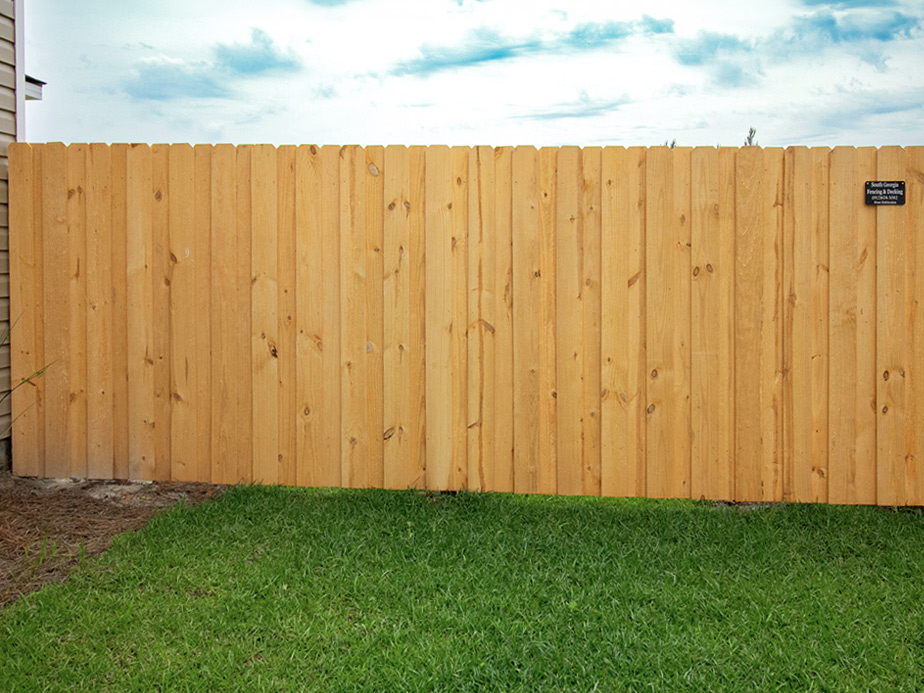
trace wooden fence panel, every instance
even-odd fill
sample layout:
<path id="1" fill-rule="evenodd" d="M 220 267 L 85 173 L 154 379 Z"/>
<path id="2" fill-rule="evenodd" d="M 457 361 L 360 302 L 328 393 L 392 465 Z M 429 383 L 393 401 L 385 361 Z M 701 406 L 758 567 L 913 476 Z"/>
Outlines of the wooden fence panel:
<path id="1" fill-rule="evenodd" d="M 365 487 L 497 490 L 522 492 L 904 505 L 924 503 L 921 443 L 924 417 L 924 285 L 922 232 L 924 148 L 742 149 L 350 147 L 14 144 L 10 146 L 14 383 L 49 365 L 46 375 L 15 390 L 14 470 L 16 474 Z M 870 208 L 863 204 L 864 180 L 905 180 L 906 205 Z"/>

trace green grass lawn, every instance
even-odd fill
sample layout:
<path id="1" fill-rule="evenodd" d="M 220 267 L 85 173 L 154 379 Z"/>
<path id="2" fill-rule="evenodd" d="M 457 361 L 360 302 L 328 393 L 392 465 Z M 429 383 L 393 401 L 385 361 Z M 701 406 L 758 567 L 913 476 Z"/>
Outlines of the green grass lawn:
<path id="1" fill-rule="evenodd" d="M 67 583 L 45 587 L 0 614 L 0 690 L 203 690 L 486 690 L 697 690 L 924 690 L 924 515 L 885 509 L 785 505 L 749 508 L 691 502 L 530 497 L 470 493 L 430 496 L 415 492 L 302 490 L 243 487 L 198 508 L 179 507 L 153 520 L 145 530 L 121 537 L 106 555 L 86 561 Z"/>

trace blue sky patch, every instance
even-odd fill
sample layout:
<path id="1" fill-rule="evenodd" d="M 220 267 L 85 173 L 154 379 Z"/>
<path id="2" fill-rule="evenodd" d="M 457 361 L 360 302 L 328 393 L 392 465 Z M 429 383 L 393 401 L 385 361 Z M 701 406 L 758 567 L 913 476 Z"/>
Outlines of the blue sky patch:
<path id="1" fill-rule="evenodd" d="M 276 47 L 271 37 L 261 29 L 251 28 L 251 42 L 247 44 L 236 43 L 231 45 L 219 44 L 215 47 L 215 53 L 218 65 L 240 74 L 252 75 L 272 71 L 294 71 L 300 69 L 301 63 L 297 56 L 292 52 L 283 52 Z"/>
<path id="2" fill-rule="evenodd" d="M 135 75 L 124 83 L 123 87 L 125 92 L 135 99 L 161 101 L 181 99 L 224 98 L 230 95 L 229 90 L 215 80 L 208 65 L 204 64 L 191 65 L 177 61 L 141 62 L 137 67 Z"/>
<path id="3" fill-rule="evenodd" d="M 531 54 L 559 54 L 593 50 L 609 46 L 635 35 L 673 33 L 673 21 L 669 19 L 659 20 L 646 15 L 638 22 L 589 22 L 578 25 L 571 30 L 547 40 L 503 37 L 493 29 L 483 28 L 472 33 L 464 45 L 449 46 L 423 45 L 420 49 L 421 57 L 397 64 L 390 72 L 395 75 L 416 75 L 425 76 L 440 71 L 511 59 Z"/>

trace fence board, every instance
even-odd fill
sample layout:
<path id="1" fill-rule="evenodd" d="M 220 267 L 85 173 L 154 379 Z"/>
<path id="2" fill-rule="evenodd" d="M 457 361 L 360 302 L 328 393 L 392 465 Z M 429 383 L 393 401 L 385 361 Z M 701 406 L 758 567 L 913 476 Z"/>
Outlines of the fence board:
<path id="1" fill-rule="evenodd" d="M 539 463 L 540 430 L 539 419 L 539 383 L 540 349 L 538 324 L 539 308 L 539 256 L 537 187 L 538 183 L 538 151 L 532 147 L 516 147 L 512 159 L 512 243 L 513 273 L 514 375 L 513 387 L 514 397 L 514 490 L 518 492 L 539 493 L 541 486 Z"/>
<path id="2" fill-rule="evenodd" d="M 426 439 L 427 451 L 426 480 L 427 488 L 441 490 L 449 488 L 452 474 L 452 382 L 451 378 L 452 358 L 452 304 L 450 286 L 452 249 L 451 216 L 452 191 L 450 150 L 446 147 L 430 147 L 426 154 L 426 316 Z"/>
<path id="3" fill-rule="evenodd" d="M 732 496 L 733 432 L 732 422 L 733 382 L 732 343 L 734 328 L 732 320 L 734 264 L 733 251 L 733 205 L 728 192 L 734 185 L 733 169 L 725 150 L 695 149 L 692 156 L 691 225 L 691 348 L 691 413 L 692 433 L 691 462 L 691 495 L 695 498 L 721 499 Z"/>
<path id="4" fill-rule="evenodd" d="M 601 201 L 602 149 L 597 147 L 583 149 L 582 172 L 582 220 L 584 244 L 582 264 L 581 289 L 583 370 L 582 375 L 582 438 L 583 442 L 582 491 L 583 495 L 599 495 L 601 490 L 601 438 L 600 415 L 601 381 L 601 246 Z"/>
<path id="5" fill-rule="evenodd" d="M 538 321 L 539 361 L 538 380 L 539 430 L 538 468 L 539 486 L 542 493 L 555 493 L 558 486 L 557 444 L 558 435 L 556 339 L 557 331 L 556 319 L 557 307 L 556 298 L 557 268 L 556 264 L 557 228 L 557 150 L 553 148 L 541 148 L 538 154 L 537 189 L 538 217 L 538 311 L 536 316 Z"/>
<path id="6" fill-rule="evenodd" d="M 27 144 L 12 144 L 10 163 L 10 178 L 12 186 L 10 202 L 10 226 L 21 231 L 10 235 L 10 261 L 15 270 L 11 275 L 10 296 L 11 306 L 18 311 L 11 314 L 11 354 L 12 382 L 15 386 L 44 366 L 43 351 L 39 330 L 40 325 L 43 273 L 41 239 L 41 196 L 42 178 L 40 170 L 36 172 L 36 160 L 40 155 Z M 16 430 L 12 443 L 13 472 L 23 476 L 40 476 L 44 474 L 44 425 L 38 389 L 43 386 L 40 379 L 33 384 L 24 385 L 13 390 L 11 403 Z"/>
<path id="7" fill-rule="evenodd" d="M 782 419 L 783 415 L 783 344 L 783 265 L 782 261 L 783 241 L 783 149 L 767 148 L 763 152 L 761 215 L 763 232 L 761 240 L 762 272 L 760 365 L 760 401 L 761 411 L 760 434 L 761 449 L 760 464 L 760 500 L 781 500 L 783 487 Z"/>
<path id="8" fill-rule="evenodd" d="M 146 145 L 133 145 L 127 152 L 126 228 L 127 326 L 128 361 L 127 365 L 128 397 L 129 478 L 155 479 L 155 441 L 154 437 L 155 415 L 154 386 L 155 388 L 153 327 L 154 317 L 154 293 L 152 161 L 152 150 Z"/>
<path id="9" fill-rule="evenodd" d="M 67 443 L 70 472 L 68 476 L 87 477 L 87 444 L 88 439 L 87 400 L 87 328 L 86 303 L 87 281 L 86 166 L 87 144 L 71 144 L 66 152 L 67 199 L 66 206 L 68 286 L 66 313 L 68 317 L 67 342 L 68 395 L 67 406 Z"/>
<path id="10" fill-rule="evenodd" d="M 278 483 L 279 417 L 278 369 L 280 347 L 278 329 L 278 269 L 279 255 L 276 178 L 277 166 L 275 149 L 269 145 L 255 146 L 251 153 L 252 191 L 251 208 L 252 216 L 251 293 L 251 322 L 253 421 L 252 451 L 253 479 L 258 482 L 272 484 Z"/>
<path id="11" fill-rule="evenodd" d="M 426 487 L 427 481 L 426 344 L 426 291 L 427 283 L 426 260 L 426 231 L 427 209 L 426 186 L 426 148 L 419 146 L 409 148 L 409 195 L 406 205 L 408 217 L 409 251 L 409 276 L 410 364 L 409 399 L 410 445 L 409 467 L 411 476 L 406 484 L 413 488 Z"/>
<path id="12" fill-rule="evenodd" d="M 297 260 L 295 268 L 297 374 L 296 378 L 297 418 L 296 447 L 297 466 L 296 483 L 300 485 L 332 485 L 336 482 L 317 473 L 325 456 L 324 412 L 333 407 L 333 402 L 324 402 L 324 362 L 325 348 L 332 347 L 324 341 L 324 279 L 325 250 L 322 238 L 322 160 L 318 148 L 313 146 L 300 146 L 296 151 L 295 170 L 295 212 Z"/>
<path id="13" fill-rule="evenodd" d="M 482 146 L 473 149 L 469 161 L 470 188 L 474 191 L 469 196 L 469 210 L 468 321 L 469 328 L 468 351 L 468 410 L 469 430 L 468 454 L 469 488 L 485 491 L 493 487 L 495 413 L 494 362 L 495 306 L 494 281 L 495 260 L 494 199 L 494 154 L 490 148 Z"/>
<path id="14" fill-rule="evenodd" d="M 235 221 L 237 188 L 236 181 L 235 150 L 229 145 L 217 145 L 212 156 L 211 175 L 211 269 L 210 297 L 212 309 L 211 316 L 211 440 L 212 459 L 211 478 L 216 483 L 233 483 L 238 482 L 235 441 L 237 401 L 236 393 L 238 384 L 233 372 L 235 348 L 235 330 L 238 323 L 235 276 L 237 233 Z"/>
<path id="15" fill-rule="evenodd" d="M 113 301 L 111 199 L 111 163 L 109 146 L 102 144 L 89 145 L 87 155 L 86 204 L 87 236 L 86 274 L 87 309 L 86 316 L 87 362 L 87 476 L 91 478 L 111 479 L 113 472 L 113 333 Z"/>
<path id="16" fill-rule="evenodd" d="M 211 414 L 211 351 L 212 347 L 211 332 L 212 299 L 211 294 L 211 164 L 212 146 L 198 144 L 194 149 L 195 205 L 194 211 L 195 231 L 191 250 L 195 276 L 196 334 L 195 360 L 196 380 L 196 441 L 198 453 L 196 463 L 196 480 L 212 480 L 211 459 L 212 455 Z"/>
<path id="17" fill-rule="evenodd" d="M 648 337 L 647 347 L 648 397 L 647 444 L 648 456 L 647 494 L 653 497 L 683 497 L 689 494 L 690 436 L 690 353 L 690 272 L 689 189 L 690 149 L 655 148 L 649 151 L 647 163 L 647 315 Z"/>
<path id="18" fill-rule="evenodd" d="M 513 150 L 507 147 L 496 149 L 495 156 L 495 222 L 496 246 L 494 283 L 495 289 L 495 367 L 493 377 L 495 392 L 495 456 L 494 485 L 489 490 L 510 492 L 514 490 L 514 409 L 513 384 L 514 362 L 513 301 L 513 274 L 512 159 Z"/>
<path id="19" fill-rule="evenodd" d="M 411 437 L 410 414 L 411 405 L 410 392 L 411 369 L 410 338 L 410 217 L 408 208 L 410 195 L 410 160 L 407 148 L 391 146 L 385 149 L 384 226 L 384 273 L 383 277 L 384 305 L 384 333 L 383 356 L 384 378 L 384 487 L 389 488 L 404 488 L 411 485 L 414 475 L 409 467 Z"/>
<path id="20" fill-rule="evenodd" d="M 129 412 L 128 365 L 128 288 L 127 284 L 128 162 L 130 147 L 124 144 L 113 144 L 110 149 L 111 173 L 112 247 L 112 301 L 113 411 L 113 478 L 130 478 L 130 450 L 128 416 Z"/>
<path id="21" fill-rule="evenodd" d="M 14 380 L 51 361 L 49 373 L 14 396 L 16 473 L 366 487 L 499 490 L 524 492 L 899 504 L 924 502 L 924 477 L 917 463 L 924 406 L 924 316 L 915 296 L 924 290 L 920 148 L 757 149 L 313 147 L 315 146 L 11 145 L 11 259 L 14 329 Z M 864 180 L 906 180 L 906 206 L 867 209 L 860 198 Z"/>
<path id="22" fill-rule="evenodd" d="M 195 481 L 199 477 L 197 409 L 199 405 L 196 321 L 197 317 L 196 289 L 195 220 L 196 191 L 195 168 L 195 153 L 192 147 L 180 145 L 169 148 L 168 211 L 168 243 L 167 254 L 172 267 L 169 288 L 170 385 L 169 390 L 171 421 L 171 478 L 186 481 Z"/>
<path id="23" fill-rule="evenodd" d="M 562 462 L 558 468 L 557 492 L 567 495 L 581 494 L 583 486 L 583 450 L 582 439 L 583 391 L 581 379 L 584 371 L 582 341 L 583 336 L 582 281 L 583 219 L 581 213 L 581 152 L 575 147 L 566 147 L 559 150 L 556 223 L 557 242 L 556 253 L 556 290 L 557 340 L 556 349 L 558 420 L 558 457 Z"/>
<path id="24" fill-rule="evenodd" d="M 277 151 L 276 199 L 277 211 L 277 341 L 278 411 L 278 478 L 280 484 L 293 485 L 297 484 L 297 460 L 296 425 L 298 414 L 297 397 L 297 358 L 295 317 L 297 313 L 296 272 L 298 261 L 296 245 L 296 216 L 295 203 L 296 187 L 295 168 L 296 146 L 282 146 Z"/>
<path id="25" fill-rule="evenodd" d="M 884 505 L 902 505 L 909 502 L 906 481 L 908 455 L 912 454 L 906 432 L 907 377 L 909 336 L 906 323 L 907 277 L 911 269 L 904 215 L 889 207 L 879 207 L 874 210 L 877 218 L 878 262 L 877 282 L 878 286 L 877 331 L 879 345 L 877 351 L 877 448 L 878 452 L 877 501 Z M 901 180 L 905 174 L 904 157 L 901 148 L 889 147 L 879 150 L 877 166 L 877 180 Z"/>
<path id="26" fill-rule="evenodd" d="M 153 317 L 152 333 L 154 349 L 154 441 L 155 445 L 154 474 L 157 481 L 170 479 L 172 433 L 171 428 L 171 335 L 170 324 L 171 318 L 170 303 L 172 292 L 173 265 L 168 254 L 169 244 L 169 146 L 155 144 L 152 148 L 152 190 L 148 194 L 153 195 L 152 210 L 152 229 L 153 287 L 152 291 Z"/>
<path id="27" fill-rule="evenodd" d="M 448 488 L 464 488 L 468 486 L 468 332 L 468 224 L 469 148 L 457 147 L 451 150 L 450 254 L 450 273 L 448 277 L 448 289 L 451 295 L 450 300 L 451 400 L 451 467 Z"/>
<path id="28" fill-rule="evenodd" d="M 904 211 L 907 235 L 913 242 L 913 252 L 911 259 L 914 264 L 913 283 L 909 293 L 917 298 L 907 305 L 908 315 L 906 319 L 912 327 L 912 357 L 909 361 L 910 378 L 908 400 L 914 414 L 906 429 L 906 435 L 913 436 L 914 449 L 912 459 L 905 463 L 912 468 L 909 501 L 916 505 L 924 504 L 924 473 L 921 469 L 920 460 L 924 459 L 924 379 L 924 306 L 920 300 L 924 293 L 924 217 L 921 211 L 924 207 L 924 191 L 921 186 L 924 169 L 924 148 L 905 148 L 905 168 L 904 181 L 918 181 L 911 184 L 910 198 Z"/>
<path id="29" fill-rule="evenodd" d="M 366 348 L 365 352 L 366 370 L 366 426 L 368 430 L 365 486 L 382 487 L 384 480 L 383 456 L 384 410 L 384 376 L 383 371 L 384 317 L 383 294 L 384 258 L 382 250 L 384 242 L 383 219 L 384 205 L 384 147 L 366 147 L 363 173 L 365 189 L 366 208 L 365 212 L 366 312 Z"/>

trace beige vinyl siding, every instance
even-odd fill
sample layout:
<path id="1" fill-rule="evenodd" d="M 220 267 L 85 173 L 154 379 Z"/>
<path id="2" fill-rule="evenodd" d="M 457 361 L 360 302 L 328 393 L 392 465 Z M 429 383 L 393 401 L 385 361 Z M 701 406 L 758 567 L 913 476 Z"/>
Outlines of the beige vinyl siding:
<path id="1" fill-rule="evenodd" d="M 16 132 L 15 117 L 16 106 L 15 91 L 15 28 L 14 3 L 9 0 L 0 0 L 0 334 L 7 334 L 10 322 L 9 279 L 8 180 L 7 147 L 9 143 L 15 141 Z M 0 347 L 0 390 L 7 390 L 11 385 L 9 344 Z M 0 406 L 0 437 L 8 437 L 11 419 L 10 412 L 10 399 L 6 399 Z"/>

